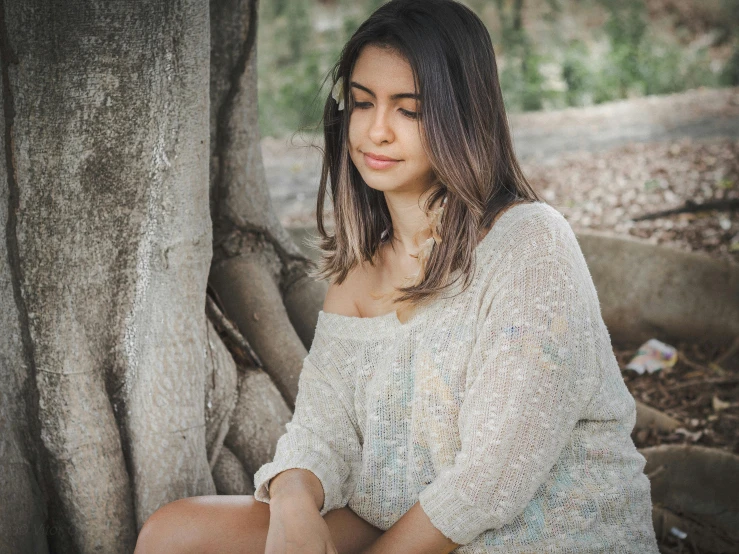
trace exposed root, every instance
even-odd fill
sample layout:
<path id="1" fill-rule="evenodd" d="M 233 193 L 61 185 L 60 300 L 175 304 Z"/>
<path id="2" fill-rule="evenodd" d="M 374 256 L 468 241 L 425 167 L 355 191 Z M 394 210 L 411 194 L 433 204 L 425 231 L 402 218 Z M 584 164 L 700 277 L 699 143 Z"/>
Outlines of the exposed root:
<path id="1" fill-rule="evenodd" d="M 249 358 L 252 365 L 259 368 L 263 367 L 261 361 L 251 346 L 235 326 L 221 311 L 215 302 L 210 296 L 206 296 L 206 312 L 210 319 L 215 322 L 219 329 L 222 329 L 236 345 L 240 347 Z"/>
<path id="2" fill-rule="evenodd" d="M 639 221 L 655 219 L 685 213 L 694 213 L 712 210 L 727 211 L 739 209 L 739 199 L 732 198 L 698 203 L 691 200 L 686 200 L 683 206 L 673 209 L 665 210 L 649 213 L 636 217 L 632 218 L 633 221 Z"/>
<path id="3" fill-rule="evenodd" d="M 253 495 L 254 491 L 254 487 L 252 481 L 239 460 L 228 448 L 223 447 L 214 468 L 213 467 L 212 473 L 218 494 L 229 495 Z"/>
<path id="4" fill-rule="evenodd" d="M 211 267 L 210 282 L 223 302 L 223 312 L 237 325 L 238 329 L 254 348 L 266 371 L 272 378 L 291 409 L 296 399 L 299 374 L 307 351 L 294 329 L 283 304 L 282 297 L 270 270 L 259 256 L 245 255 L 223 261 Z"/>
<path id="5" fill-rule="evenodd" d="M 644 429 L 655 429 L 658 431 L 667 433 L 672 432 L 683 425 L 680 421 L 656 409 L 646 405 L 636 400 L 636 410 L 637 414 L 635 428 L 636 431 Z"/>
<path id="6" fill-rule="evenodd" d="M 304 274 L 302 276 L 292 281 L 283 291 L 284 304 L 291 322 L 306 349 L 310 349 L 317 322 L 318 314 L 322 307 L 327 291 L 327 285 L 323 282 L 316 281 Z"/>
<path id="7" fill-rule="evenodd" d="M 247 369 L 240 378 L 238 402 L 231 419 L 231 426 L 225 440 L 225 446 L 233 452 L 242 464 L 248 475 L 252 475 L 264 464 L 272 460 L 278 438 L 285 432 L 285 425 L 292 417 L 291 411 L 268 375 L 259 369 Z"/>
<path id="8" fill-rule="evenodd" d="M 721 450 L 689 445 L 664 445 L 640 450 L 647 460 L 645 471 L 650 476 L 655 528 L 659 538 L 674 526 L 688 533 L 688 539 L 699 551 L 720 552 L 733 552 L 739 542 L 739 484 L 735 477 L 739 472 L 739 457 Z"/>
<path id="9" fill-rule="evenodd" d="M 238 379 L 236 365 L 231 355 L 210 321 L 207 321 L 207 342 L 209 355 L 206 361 L 205 391 L 206 445 L 209 467 L 212 472 L 217 461 L 230 424 L 230 419 L 236 404 Z"/>

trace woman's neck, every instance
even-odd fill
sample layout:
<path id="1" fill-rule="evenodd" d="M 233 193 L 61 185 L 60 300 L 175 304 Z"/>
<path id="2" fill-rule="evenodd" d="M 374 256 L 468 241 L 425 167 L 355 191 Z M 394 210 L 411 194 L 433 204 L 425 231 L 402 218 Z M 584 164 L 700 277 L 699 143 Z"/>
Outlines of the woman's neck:
<path id="1" fill-rule="evenodd" d="M 416 255 L 422 242 L 431 236 L 429 219 L 423 209 L 425 203 L 432 189 L 430 188 L 421 194 L 395 191 L 385 193 L 385 198 L 392 221 L 393 235 L 393 248 L 399 248 L 401 254 Z"/>

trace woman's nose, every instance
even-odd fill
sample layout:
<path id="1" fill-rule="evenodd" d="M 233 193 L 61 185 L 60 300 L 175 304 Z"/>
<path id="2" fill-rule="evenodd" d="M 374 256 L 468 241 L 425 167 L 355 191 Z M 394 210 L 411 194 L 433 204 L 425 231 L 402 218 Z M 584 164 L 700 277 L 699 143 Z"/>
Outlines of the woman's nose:
<path id="1" fill-rule="evenodd" d="M 376 144 L 381 144 L 385 142 L 391 142 L 394 138 L 394 134 L 390 124 L 389 123 L 388 118 L 390 114 L 385 110 L 377 110 L 369 131 L 369 138 Z"/>

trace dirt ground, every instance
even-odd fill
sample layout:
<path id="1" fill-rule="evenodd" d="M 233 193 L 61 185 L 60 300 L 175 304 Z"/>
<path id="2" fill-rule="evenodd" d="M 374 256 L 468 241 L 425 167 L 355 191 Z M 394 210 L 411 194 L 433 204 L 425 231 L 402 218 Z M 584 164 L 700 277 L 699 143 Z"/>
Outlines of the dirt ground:
<path id="1" fill-rule="evenodd" d="M 681 343 L 673 345 L 678 349 L 678 357 L 675 366 L 650 374 L 639 374 L 625 367 L 635 354 L 638 345 L 624 346 L 616 345 L 615 351 L 626 384 L 634 397 L 645 404 L 658 409 L 680 421 L 684 425 L 673 433 L 661 433 L 652 429 L 635 432 L 633 438 L 638 447 L 655 446 L 661 444 L 695 444 L 722 449 L 739 455 L 739 351 L 722 360 L 722 355 L 729 353 L 729 347 L 712 345 L 707 343 Z"/>

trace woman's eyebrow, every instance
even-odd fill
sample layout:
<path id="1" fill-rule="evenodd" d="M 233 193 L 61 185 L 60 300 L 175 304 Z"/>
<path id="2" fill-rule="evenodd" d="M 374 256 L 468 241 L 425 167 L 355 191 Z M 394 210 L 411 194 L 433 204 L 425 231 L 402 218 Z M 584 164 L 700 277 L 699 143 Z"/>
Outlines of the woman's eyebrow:
<path id="1" fill-rule="evenodd" d="M 393 100 L 408 98 L 420 100 L 420 96 L 415 93 L 399 93 L 391 95 L 390 99 Z M 357 88 L 369 94 L 373 97 L 377 97 L 374 92 L 368 88 L 352 80 L 350 84 L 352 88 Z"/>

